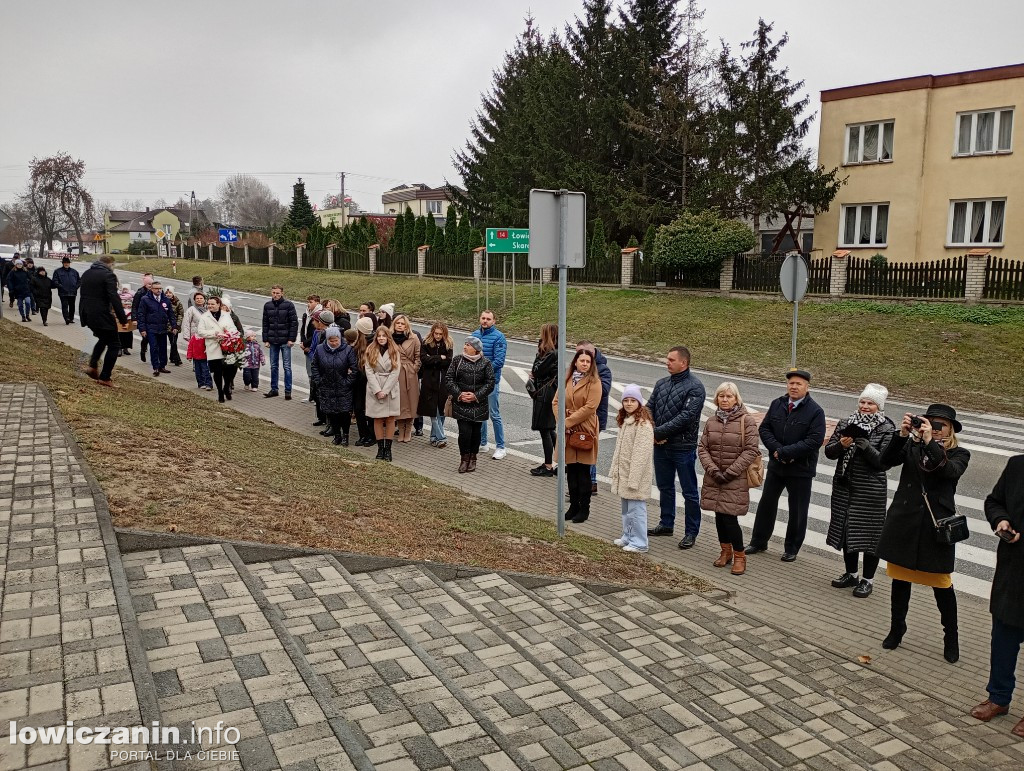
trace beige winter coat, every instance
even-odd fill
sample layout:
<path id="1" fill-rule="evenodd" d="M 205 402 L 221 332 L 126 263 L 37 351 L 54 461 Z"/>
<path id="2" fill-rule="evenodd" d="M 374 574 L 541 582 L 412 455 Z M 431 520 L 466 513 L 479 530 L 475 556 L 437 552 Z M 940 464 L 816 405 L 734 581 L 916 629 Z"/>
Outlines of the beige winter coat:
<path id="1" fill-rule="evenodd" d="M 702 509 L 724 514 L 740 516 L 747 513 L 749 506 L 749 490 L 746 474 L 747 469 L 760 453 L 757 422 L 748 412 L 743 420 L 738 416 L 724 423 L 714 414 L 707 421 L 698 446 L 698 456 L 704 471 L 700 505 Z M 726 474 L 728 481 L 723 485 L 717 484 L 711 472 L 719 470 Z M 743 422 L 744 434 L 739 433 Z"/>
<path id="2" fill-rule="evenodd" d="M 399 377 L 401 411 L 399 419 L 411 419 L 417 416 L 420 388 L 418 374 L 421 364 L 420 354 L 421 350 L 421 344 L 419 338 L 415 335 L 410 333 L 410 337 L 398 345 L 400 356 L 401 371 Z"/>
<path id="3" fill-rule="evenodd" d="M 624 421 L 619 431 L 611 463 L 610 477 L 612 494 L 628 500 L 646 500 L 650 497 L 653 478 L 653 458 L 654 436 L 653 424 L 647 421 L 638 424 L 633 416 L 629 416 Z"/>
<path id="4" fill-rule="evenodd" d="M 218 321 L 209 311 L 204 312 L 200 319 L 197 334 L 205 339 L 207 361 L 224 359 L 218 335 L 222 333 L 233 332 L 238 332 L 229 312 L 222 310 Z"/>
<path id="5" fill-rule="evenodd" d="M 368 359 L 364 368 L 367 379 L 365 415 L 369 418 L 378 418 L 397 417 L 401 411 L 401 391 L 399 381 L 401 365 L 399 357 L 399 364 L 393 369 L 390 356 L 386 353 L 380 356 L 375 367 L 371 367 Z M 383 392 L 388 395 L 382 400 L 378 400 L 376 396 L 377 392 Z"/>

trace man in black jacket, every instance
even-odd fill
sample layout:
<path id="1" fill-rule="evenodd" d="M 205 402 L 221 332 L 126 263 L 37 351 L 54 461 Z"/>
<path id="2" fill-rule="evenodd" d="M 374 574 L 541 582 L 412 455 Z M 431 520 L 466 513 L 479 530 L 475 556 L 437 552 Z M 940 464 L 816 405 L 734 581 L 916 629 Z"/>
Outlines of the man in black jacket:
<path id="1" fill-rule="evenodd" d="M 264 396 L 270 398 L 278 396 L 279 371 L 278 366 L 279 357 L 283 361 L 285 393 L 285 399 L 290 401 L 292 386 L 291 350 L 298 337 L 299 323 L 294 304 L 284 298 L 283 289 L 279 284 L 272 287 L 271 298 L 264 306 L 262 328 L 262 340 L 270 352 L 270 389 Z"/>
<path id="2" fill-rule="evenodd" d="M 747 554 L 765 551 L 776 522 L 781 492 L 786 489 L 789 502 L 789 515 L 782 561 L 791 562 L 795 560 L 805 538 L 812 486 L 819 452 L 825 439 L 826 425 L 824 410 L 809 396 L 810 372 L 794 368 L 787 372 L 787 394 L 772 402 L 760 426 L 761 440 L 769 452 L 770 458 Z"/>
<path id="3" fill-rule="evenodd" d="M 653 450 L 654 471 L 660 495 L 660 523 L 648 531 L 649 536 L 673 536 L 676 511 L 676 488 L 675 481 L 678 476 L 684 500 L 685 533 L 678 547 L 686 550 L 693 546 L 700 529 L 701 518 L 696 470 L 696 453 L 699 425 L 706 395 L 704 385 L 689 370 L 690 352 L 686 347 L 676 346 L 669 351 L 666 362 L 669 376 L 657 381 L 647 405 L 654 419 L 655 446 Z"/>
<path id="4" fill-rule="evenodd" d="M 70 258 L 64 257 L 62 261 L 62 266 L 54 271 L 51 281 L 53 287 L 57 289 L 63 315 L 66 325 L 73 324 L 75 313 L 76 296 L 80 282 L 80 274 L 72 268 Z"/>
<path id="5" fill-rule="evenodd" d="M 139 312 L 139 305 L 143 297 L 149 293 L 154 279 L 152 273 L 143 273 L 141 281 L 141 285 L 134 295 L 131 308 L 133 320 L 137 320 Z M 141 361 L 145 363 L 148 344 L 141 344 L 140 351 Z"/>
<path id="6" fill-rule="evenodd" d="M 1020 587 L 1024 584 L 1024 544 L 1020 543 L 1024 525 L 1024 455 L 1017 455 L 1010 459 L 990 495 L 986 498 L 984 508 L 986 517 L 997 535 L 1003 534 L 997 548 L 996 567 L 991 590 L 990 609 L 992 620 L 990 667 L 990 678 L 987 687 L 989 698 L 971 710 L 971 716 L 986 722 L 996 716 L 1008 713 L 1015 684 L 1015 671 L 1019 650 L 1024 638 L 1024 605 L 1021 601 Z M 1010 730 L 1014 735 L 1024 739 L 1024 718 Z"/>
<path id="7" fill-rule="evenodd" d="M 92 331 L 97 340 L 85 372 L 101 385 L 112 387 L 111 376 L 120 351 L 117 323 L 127 324 L 127 318 L 118 295 L 116 278 L 112 268 L 114 257 L 110 255 L 101 255 L 82 276 L 80 287 L 81 298 L 80 309 L 81 323 Z M 102 354 L 103 364 L 101 371 L 97 369 Z"/>

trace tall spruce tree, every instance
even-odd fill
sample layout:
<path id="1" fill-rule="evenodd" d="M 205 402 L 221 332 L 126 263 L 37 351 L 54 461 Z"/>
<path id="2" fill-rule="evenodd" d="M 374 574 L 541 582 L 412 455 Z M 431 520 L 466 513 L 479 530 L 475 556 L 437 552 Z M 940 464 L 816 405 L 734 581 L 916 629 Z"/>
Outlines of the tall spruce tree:
<path id="1" fill-rule="evenodd" d="M 605 257 L 607 249 L 607 244 L 604 227 L 602 219 L 598 218 L 594 225 L 588 255 L 588 261 L 593 262 L 602 261 Z"/>
<path id="2" fill-rule="evenodd" d="M 445 233 L 443 228 L 439 227 L 435 224 L 432 233 L 428 238 L 428 242 L 431 248 L 431 252 L 436 255 L 442 255 L 446 254 L 445 241 Z M 429 222 L 433 220 L 432 216 L 428 223 L 429 230 Z"/>
<path id="3" fill-rule="evenodd" d="M 420 215 L 419 217 L 416 217 L 413 233 L 413 251 L 426 244 L 426 219 L 424 215 Z"/>
<path id="4" fill-rule="evenodd" d="M 395 226 L 387 245 L 387 251 L 395 254 L 400 253 L 404 250 L 405 234 L 405 218 L 400 215 L 395 218 Z"/>
<path id="5" fill-rule="evenodd" d="M 454 205 L 450 204 L 447 208 L 446 215 L 446 222 L 444 230 L 445 250 L 446 254 L 453 255 L 459 255 L 464 254 L 459 251 L 458 236 L 458 224 L 457 211 Z"/>
<path id="6" fill-rule="evenodd" d="M 471 249 L 470 245 L 472 238 L 471 234 L 473 229 L 470 224 L 469 217 L 465 212 L 459 221 L 457 232 L 458 242 L 458 254 L 468 254 Z"/>
<path id="7" fill-rule="evenodd" d="M 431 245 L 433 242 L 437 227 L 433 212 L 428 212 L 426 216 L 425 229 L 424 244 Z"/>
<path id="8" fill-rule="evenodd" d="M 416 218 L 410 207 L 407 204 L 405 210 L 402 216 L 403 222 L 403 238 L 400 251 L 404 254 L 408 254 L 415 251 L 415 234 Z"/>
<path id="9" fill-rule="evenodd" d="M 288 224 L 298 230 L 309 229 L 317 219 L 309 199 L 305 191 L 305 186 L 300 177 L 293 186 L 293 197 L 288 217 Z"/>

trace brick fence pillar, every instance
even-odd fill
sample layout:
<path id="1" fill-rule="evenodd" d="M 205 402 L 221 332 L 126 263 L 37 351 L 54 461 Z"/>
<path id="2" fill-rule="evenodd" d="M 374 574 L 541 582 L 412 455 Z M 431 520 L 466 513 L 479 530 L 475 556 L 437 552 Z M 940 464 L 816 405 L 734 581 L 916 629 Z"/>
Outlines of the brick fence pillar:
<path id="1" fill-rule="evenodd" d="M 425 245 L 417 248 L 417 278 L 424 278 L 426 271 L 426 257 L 429 247 Z"/>
<path id="2" fill-rule="evenodd" d="M 634 261 L 636 253 L 639 250 L 633 246 L 628 248 L 622 249 L 621 254 L 620 283 L 623 288 L 628 288 L 631 286 L 633 279 Z"/>
<path id="3" fill-rule="evenodd" d="M 296 267 L 301 269 L 303 266 L 303 253 L 305 248 L 305 244 L 298 244 L 296 248 Z"/>
<path id="4" fill-rule="evenodd" d="M 213 260 L 213 250 L 214 246 L 211 242 L 208 246 L 208 260 L 212 262 Z"/>
<path id="5" fill-rule="evenodd" d="M 193 244 L 193 248 L 194 258 L 197 262 L 199 259 L 199 246 L 198 242 Z"/>
<path id="6" fill-rule="evenodd" d="M 368 248 L 369 264 L 369 272 L 371 275 L 376 273 L 378 248 L 378 245 L 373 245 Z"/>
<path id="7" fill-rule="evenodd" d="M 845 294 L 848 274 L 848 260 L 850 252 L 847 250 L 839 250 L 831 254 L 830 291 L 830 296 L 837 297 L 841 296 Z"/>
<path id="8" fill-rule="evenodd" d="M 328 271 L 333 270 L 334 258 L 334 251 L 336 247 L 336 244 L 329 244 L 327 247 L 327 267 Z"/>
<path id="9" fill-rule="evenodd" d="M 248 243 L 244 243 L 244 264 L 248 265 L 250 261 L 249 251 L 249 247 Z"/>
<path id="10" fill-rule="evenodd" d="M 268 247 L 268 266 L 274 266 L 274 245 L 272 242 Z"/>
<path id="11" fill-rule="evenodd" d="M 966 256 L 966 277 L 965 300 L 969 303 L 976 303 L 983 298 L 986 275 L 986 266 L 988 257 L 991 252 L 991 249 L 971 249 Z"/>
<path id="12" fill-rule="evenodd" d="M 735 264 L 735 257 L 731 256 L 724 259 L 720 271 L 719 286 L 721 294 L 729 294 L 733 288 Z"/>
<path id="13" fill-rule="evenodd" d="M 541 284 L 549 284 L 552 282 L 553 274 L 553 268 L 541 268 Z"/>

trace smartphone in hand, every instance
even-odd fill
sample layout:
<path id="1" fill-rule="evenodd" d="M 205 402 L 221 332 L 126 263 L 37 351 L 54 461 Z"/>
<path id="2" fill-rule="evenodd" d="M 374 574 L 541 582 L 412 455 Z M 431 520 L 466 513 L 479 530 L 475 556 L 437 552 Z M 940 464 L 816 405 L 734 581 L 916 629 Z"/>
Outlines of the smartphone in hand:
<path id="1" fill-rule="evenodd" d="M 1017 535 L 1016 531 L 1010 529 L 1005 530 L 996 531 L 996 535 L 1002 540 L 1007 542 L 1011 542 Z"/>

